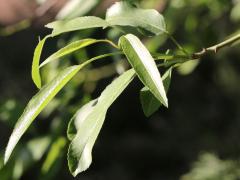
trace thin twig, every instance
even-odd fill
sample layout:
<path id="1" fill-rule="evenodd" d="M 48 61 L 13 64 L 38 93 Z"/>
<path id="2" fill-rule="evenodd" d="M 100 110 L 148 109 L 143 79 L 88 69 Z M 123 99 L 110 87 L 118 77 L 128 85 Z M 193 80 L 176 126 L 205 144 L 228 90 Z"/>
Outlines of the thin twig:
<path id="1" fill-rule="evenodd" d="M 185 55 L 189 56 L 189 54 L 178 42 L 168 31 L 164 31 L 164 32 L 170 39 L 178 48 L 178 49 L 184 53 Z"/>
<path id="2" fill-rule="evenodd" d="M 204 55 L 209 52 L 214 52 L 215 54 L 221 49 L 225 47 L 231 46 L 234 43 L 239 40 L 240 40 L 240 33 L 220 43 L 207 48 L 203 48 L 202 51 L 192 54 L 192 58 L 194 59 L 198 59 L 202 57 Z"/>

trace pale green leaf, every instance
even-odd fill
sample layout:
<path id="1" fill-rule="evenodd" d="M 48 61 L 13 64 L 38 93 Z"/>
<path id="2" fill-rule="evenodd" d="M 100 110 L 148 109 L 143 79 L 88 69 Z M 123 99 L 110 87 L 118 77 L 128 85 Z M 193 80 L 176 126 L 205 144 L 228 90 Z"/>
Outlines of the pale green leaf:
<path id="1" fill-rule="evenodd" d="M 115 47 L 117 46 L 110 41 L 106 39 L 98 39 L 100 40 L 94 39 L 84 39 L 82 40 L 76 41 L 71 43 L 54 53 L 46 59 L 41 63 L 40 67 L 42 67 L 47 64 L 55 60 L 65 56 L 72 53 L 73 52 L 88 46 L 93 44 L 103 42 L 108 43 L 113 46 Z M 34 68 L 40 68 L 38 67 L 34 66 L 36 67 Z M 38 71 L 39 73 L 39 70 Z"/>
<path id="2" fill-rule="evenodd" d="M 4 160 L 5 164 L 8 160 L 14 148 L 18 142 L 19 140 L 37 116 L 47 105 L 63 87 L 77 72 L 81 69 L 82 65 L 76 65 L 78 66 L 73 66 L 65 69 L 58 74 L 58 76 L 53 79 L 50 83 L 46 85 L 30 100 L 23 113 L 17 122 L 13 131 L 10 137 L 5 153 Z"/>
<path id="3" fill-rule="evenodd" d="M 115 47 L 116 48 L 118 48 L 114 43 L 106 39 L 102 39 L 98 40 L 94 39 L 85 39 L 73 42 L 62 48 L 50 56 L 45 60 L 42 62 L 40 66 L 39 65 L 41 52 L 45 41 L 49 36 L 47 36 L 42 40 L 40 41 L 35 50 L 32 67 L 32 78 L 38 88 L 41 88 L 41 84 L 40 67 L 41 67 L 55 60 L 72 53 L 73 52 L 85 47 L 91 45 L 95 43 L 104 42 L 109 44 Z"/>
<path id="4" fill-rule="evenodd" d="M 67 136 L 69 140 L 73 140 L 73 139 L 84 122 L 84 121 L 87 117 L 92 111 L 97 103 L 97 100 L 92 100 L 80 108 L 71 119 L 68 125 L 67 134 Z"/>
<path id="5" fill-rule="evenodd" d="M 92 28 L 103 27 L 107 27 L 109 24 L 104 20 L 98 17 L 92 16 L 83 16 L 85 17 L 80 17 L 70 20 L 62 20 L 53 22 L 46 25 L 46 27 L 53 29 L 51 36 L 55 36 L 60 34 L 63 33 L 79 30 Z"/>
<path id="6" fill-rule="evenodd" d="M 186 62 L 181 64 L 177 69 L 180 74 L 183 75 L 188 75 L 194 71 L 197 67 L 200 61 L 192 60 L 190 60 Z"/>
<path id="7" fill-rule="evenodd" d="M 138 27 L 146 31 L 153 33 L 154 35 L 158 35 L 163 33 L 166 32 L 166 25 L 163 16 L 157 11 L 153 9 L 143 9 L 130 6 L 125 2 L 117 2 L 107 10 L 106 17 L 106 21 L 113 26 L 115 25 L 120 26 L 129 26 Z"/>
<path id="8" fill-rule="evenodd" d="M 99 3 L 99 0 L 69 0 L 65 6 L 60 10 L 56 17 L 56 19 L 71 19 L 77 17 L 83 16 L 84 15 L 88 12 Z"/>
<path id="9" fill-rule="evenodd" d="M 119 45 L 122 49 L 132 67 L 134 68 L 140 80 L 142 81 L 144 85 L 150 89 L 150 90 L 154 95 L 163 105 L 167 107 L 168 106 L 168 102 L 166 94 L 161 77 L 160 73 L 158 69 L 154 60 L 149 52 L 139 39 L 135 36 L 131 34 L 127 34 L 129 35 L 123 36 L 121 37 L 119 41 Z"/>
<path id="10" fill-rule="evenodd" d="M 16 124 L 12 134 L 11 134 L 5 153 L 4 160 L 5 164 L 8 160 L 14 148 L 18 142 L 21 137 L 25 132 L 36 117 L 46 106 L 65 85 L 70 81 L 73 76 L 82 68 L 92 62 L 99 59 L 111 56 L 117 54 L 119 54 L 119 52 L 115 52 L 117 53 L 112 53 L 100 55 L 90 59 L 86 61 L 80 65 L 77 65 L 69 67 L 60 72 L 51 82 L 47 84 L 42 88 L 40 90 L 29 102 L 23 113 Z"/>
<path id="11" fill-rule="evenodd" d="M 91 101 L 76 113 L 75 117 L 70 123 L 68 130 L 69 136 L 72 141 L 69 147 L 68 156 L 68 164 L 71 172 L 75 177 L 79 173 L 87 169 L 90 165 L 92 161 L 92 149 L 94 144 L 103 124 L 107 111 L 110 106 L 128 85 L 133 79 L 135 75 L 135 71 L 132 69 L 127 71 L 120 76 L 116 79 L 105 89 L 97 100 Z"/>
<path id="12" fill-rule="evenodd" d="M 33 81 L 38 88 L 40 89 L 41 87 L 41 79 L 38 66 L 39 66 L 40 59 L 43 47 L 45 42 L 48 37 L 49 39 L 49 36 L 46 36 L 46 37 L 39 41 L 39 42 L 35 49 L 34 54 L 32 65 L 32 77 Z"/>
<path id="13" fill-rule="evenodd" d="M 152 115 L 152 114 L 158 110 L 161 105 L 161 102 L 153 95 L 149 89 L 150 88 L 145 87 L 141 89 L 140 94 L 140 99 L 142 106 L 143 111 L 146 117 L 148 117 Z M 164 87 L 167 93 L 170 85 L 171 80 L 172 68 L 169 68 L 164 74 L 162 78 Z"/>
<path id="14" fill-rule="evenodd" d="M 65 56 L 72 53 L 73 52 L 90 45 L 96 42 L 98 40 L 94 39 L 82 39 L 84 40 L 79 40 L 71 43 L 60 49 L 54 53 L 46 59 L 41 63 L 40 67 L 42 67 L 47 64 L 55 60 Z"/>
<path id="15" fill-rule="evenodd" d="M 73 52 L 88 46 L 93 44 L 101 42 L 105 42 L 111 44 L 111 45 L 114 44 L 110 41 L 105 39 L 100 40 L 92 39 L 84 39 L 82 40 L 76 41 L 69 44 L 59 50 L 50 56 L 45 60 L 41 63 L 40 67 L 42 67 L 47 64 L 55 60 L 65 56 L 72 53 Z M 36 67 L 34 68 L 40 68 L 38 67 L 34 66 Z M 39 70 L 38 71 L 39 73 Z"/>

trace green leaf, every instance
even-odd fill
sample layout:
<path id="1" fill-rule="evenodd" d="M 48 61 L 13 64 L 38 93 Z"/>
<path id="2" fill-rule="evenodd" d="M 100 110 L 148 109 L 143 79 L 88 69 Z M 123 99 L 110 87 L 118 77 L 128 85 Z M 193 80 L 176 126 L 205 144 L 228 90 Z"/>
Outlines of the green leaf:
<path id="1" fill-rule="evenodd" d="M 152 114 L 158 110 L 161 105 L 161 103 L 159 101 L 151 92 L 147 87 L 143 87 L 145 88 L 141 89 L 140 94 L 140 99 L 142 106 L 143 111 L 146 117 L 148 117 L 152 115 Z"/>
<path id="2" fill-rule="evenodd" d="M 106 21 L 113 26 L 115 25 L 122 26 L 129 26 L 138 27 L 144 30 L 152 33 L 156 35 L 162 34 L 162 33 L 166 32 L 166 25 L 163 16 L 157 11 L 153 9 L 143 9 L 130 6 L 125 2 L 117 2 L 107 10 L 106 17 Z"/>
<path id="3" fill-rule="evenodd" d="M 41 79 L 38 66 L 39 66 L 40 59 L 43 47 L 45 42 L 48 37 L 49 39 L 49 36 L 46 36 L 46 37 L 39 41 L 39 42 L 35 49 L 34 54 L 32 65 L 32 77 L 33 81 L 38 88 L 40 89 L 41 87 Z"/>
<path id="4" fill-rule="evenodd" d="M 84 65 L 78 65 L 76 66 L 72 66 L 68 68 L 65 69 L 59 73 L 57 77 L 54 78 L 50 83 L 46 85 L 30 100 L 23 113 L 17 122 L 13 131 L 11 135 L 5 152 L 4 162 L 5 164 L 8 160 L 14 148 L 18 142 L 21 137 L 25 132 L 37 116 L 47 105 L 64 86 L 83 66 Z"/>
<path id="5" fill-rule="evenodd" d="M 41 84 L 40 67 L 42 67 L 47 64 L 55 60 L 72 53 L 73 52 L 85 47 L 86 47 L 95 43 L 104 42 L 109 44 L 115 47 L 115 48 L 119 48 L 111 41 L 106 39 L 95 40 L 97 39 L 85 39 L 73 42 L 62 48 L 50 56 L 45 60 L 42 62 L 40 66 L 39 65 L 41 52 L 45 41 L 49 36 L 47 36 L 42 40 L 40 41 L 35 50 L 33 61 L 32 70 L 32 78 L 38 88 L 41 88 Z"/>
<path id="6" fill-rule="evenodd" d="M 133 79 L 135 75 L 135 71 L 132 69 L 127 71 L 120 76 L 116 79 L 108 86 L 106 88 L 102 93 L 98 99 L 91 101 L 80 109 L 76 114 L 73 120 L 71 120 L 69 126 L 68 131 L 68 135 L 72 141 L 69 147 L 68 156 L 68 162 L 69 168 L 71 173 L 75 176 L 79 173 L 87 169 L 90 165 L 92 161 L 92 149 L 94 144 L 103 124 L 107 111 L 110 106 L 128 85 Z"/>
<path id="7" fill-rule="evenodd" d="M 137 37 L 131 34 L 127 34 L 129 35 L 123 36 L 121 37 L 119 41 L 119 45 L 122 49 L 132 67 L 134 68 L 139 78 L 143 83 L 145 86 L 149 88 L 152 93 L 163 105 L 167 107 L 168 106 L 168 102 L 166 94 L 160 74 L 154 60 L 151 55 L 147 49 L 141 42 Z"/>
<path id="8" fill-rule="evenodd" d="M 84 15 L 88 12 L 99 3 L 99 0 L 69 0 L 59 12 L 56 17 L 56 19 L 71 19 L 77 17 L 83 16 Z"/>
<path id="9" fill-rule="evenodd" d="M 11 134 L 5 153 L 4 162 L 5 164 L 8 160 L 14 148 L 18 142 L 21 137 L 28 128 L 33 121 L 37 116 L 46 106 L 55 96 L 78 71 L 85 66 L 94 61 L 103 58 L 115 55 L 120 53 L 122 52 L 115 52 L 117 53 L 112 53 L 100 55 L 92 58 L 86 61 L 80 65 L 77 65 L 69 67 L 60 72 L 53 80 L 42 88 L 40 90 L 29 102 L 23 113 L 16 124 L 12 134 Z"/>
<path id="10" fill-rule="evenodd" d="M 140 99 L 142 106 L 143 111 L 146 117 L 148 117 L 152 115 L 152 114 L 158 110 L 161 105 L 161 102 L 153 95 L 149 89 L 150 88 L 145 87 L 141 89 L 140 94 Z M 162 78 L 164 87 L 167 93 L 170 85 L 171 80 L 172 68 L 169 68 L 164 74 Z"/>
<path id="11" fill-rule="evenodd" d="M 104 20 L 98 17 L 92 16 L 83 16 L 85 17 L 80 17 L 70 20 L 65 20 L 57 21 L 47 24 L 46 27 L 53 29 L 51 36 L 55 36 L 64 33 L 79 30 L 92 28 L 103 27 L 107 27 L 109 24 Z"/>
<path id="12" fill-rule="evenodd" d="M 87 117 L 92 111 L 97 103 L 98 102 L 97 99 L 96 99 L 89 102 L 80 108 L 71 119 L 68 125 L 67 134 L 67 136 L 69 140 L 73 140 L 78 131 L 84 122 L 84 121 Z"/>
<path id="13" fill-rule="evenodd" d="M 55 60 L 72 53 L 72 52 L 76 51 L 80 49 L 96 43 L 103 42 L 104 42 L 108 43 L 112 45 L 114 44 L 110 41 L 105 39 L 105 40 L 88 39 L 84 39 L 82 40 L 76 41 L 69 44 L 59 50 L 50 56 L 45 60 L 41 63 L 40 67 L 42 67 L 47 64 Z M 40 68 L 36 66 L 35 66 L 35 68 Z M 39 70 L 38 71 L 39 73 Z"/>

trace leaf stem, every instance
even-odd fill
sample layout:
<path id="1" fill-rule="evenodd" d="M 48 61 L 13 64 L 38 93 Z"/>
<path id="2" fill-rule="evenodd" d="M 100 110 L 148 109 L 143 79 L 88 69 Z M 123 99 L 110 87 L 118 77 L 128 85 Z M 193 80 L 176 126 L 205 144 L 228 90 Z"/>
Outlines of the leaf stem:
<path id="1" fill-rule="evenodd" d="M 120 52 L 109 53 L 97 56 L 90 59 L 86 61 L 82 64 L 84 66 L 90 64 L 90 63 L 99 59 L 102 59 L 103 58 L 112 56 L 117 55 L 123 54 L 123 52 L 119 51 Z"/>
<path id="2" fill-rule="evenodd" d="M 183 55 L 168 54 L 154 54 L 153 56 L 156 61 L 161 60 L 168 61 L 171 60 L 169 61 L 176 59 L 189 59 L 189 56 Z"/>
<path id="3" fill-rule="evenodd" d="M 104 42 L 108 43 L 112 46 L 117 49 L 120 49 L 117 44 L 114 43 L 114 42 L 107 39 L 105 39 L 101 41 Z"/>
<path id="4" fill-rule="evenodd" d="M 215 54 L 221 49 L 225 47 L 231 46 L 234 43 L 240 40 L 240 33 L 238 33 L 238 34 L 220 43 L 207 48 L 203 48 L 202 51 L 192 54 L 192 56 L 194 59 L 198 59 L 202 57 L 204 55 L 209 52 L 214 52 Z"/>
<path id="5" fill-rule="evenodd" d="M 168 31 L 164 31 L 173 43 L 177 46 L 179 50 L 183 52 L 183 53 L 189 57 L 190 55 L 189 54 L 178 42 Z"/>

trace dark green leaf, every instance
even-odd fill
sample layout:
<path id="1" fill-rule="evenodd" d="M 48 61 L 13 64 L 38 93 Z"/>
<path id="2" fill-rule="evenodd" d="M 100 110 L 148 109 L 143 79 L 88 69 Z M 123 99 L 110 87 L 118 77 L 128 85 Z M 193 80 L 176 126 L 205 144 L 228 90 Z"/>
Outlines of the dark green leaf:
<path id="1" fill-rule="evenodd" d="M 152 115 L 152 114 L 158 110 L 161 105 L 161 103 L 151 92 L 147 87 L 144 87 L 140 92 L 140 99 L 142 106 L 143 111 L 146 117 L 148 117 Z M 171 78 L 172 68 L 169 68 L 165 73 L 162 78 L 163 80 L 163 84 L 166 92 L 168 92 L 169 86 L 170 86 Z"/>
<path id="2" fill-rule="evenodd" d="M 146 117 L 148 117 L 152 115 L 152 114 L 158 110 L 161 105 L 161 101 L 160 103 L 159 101 L 151 92 L 147 87 L 143 87 L 145 88 L 141 89 L 140 94 L 140 99 L 142 106 L 143 111 Z"/>

